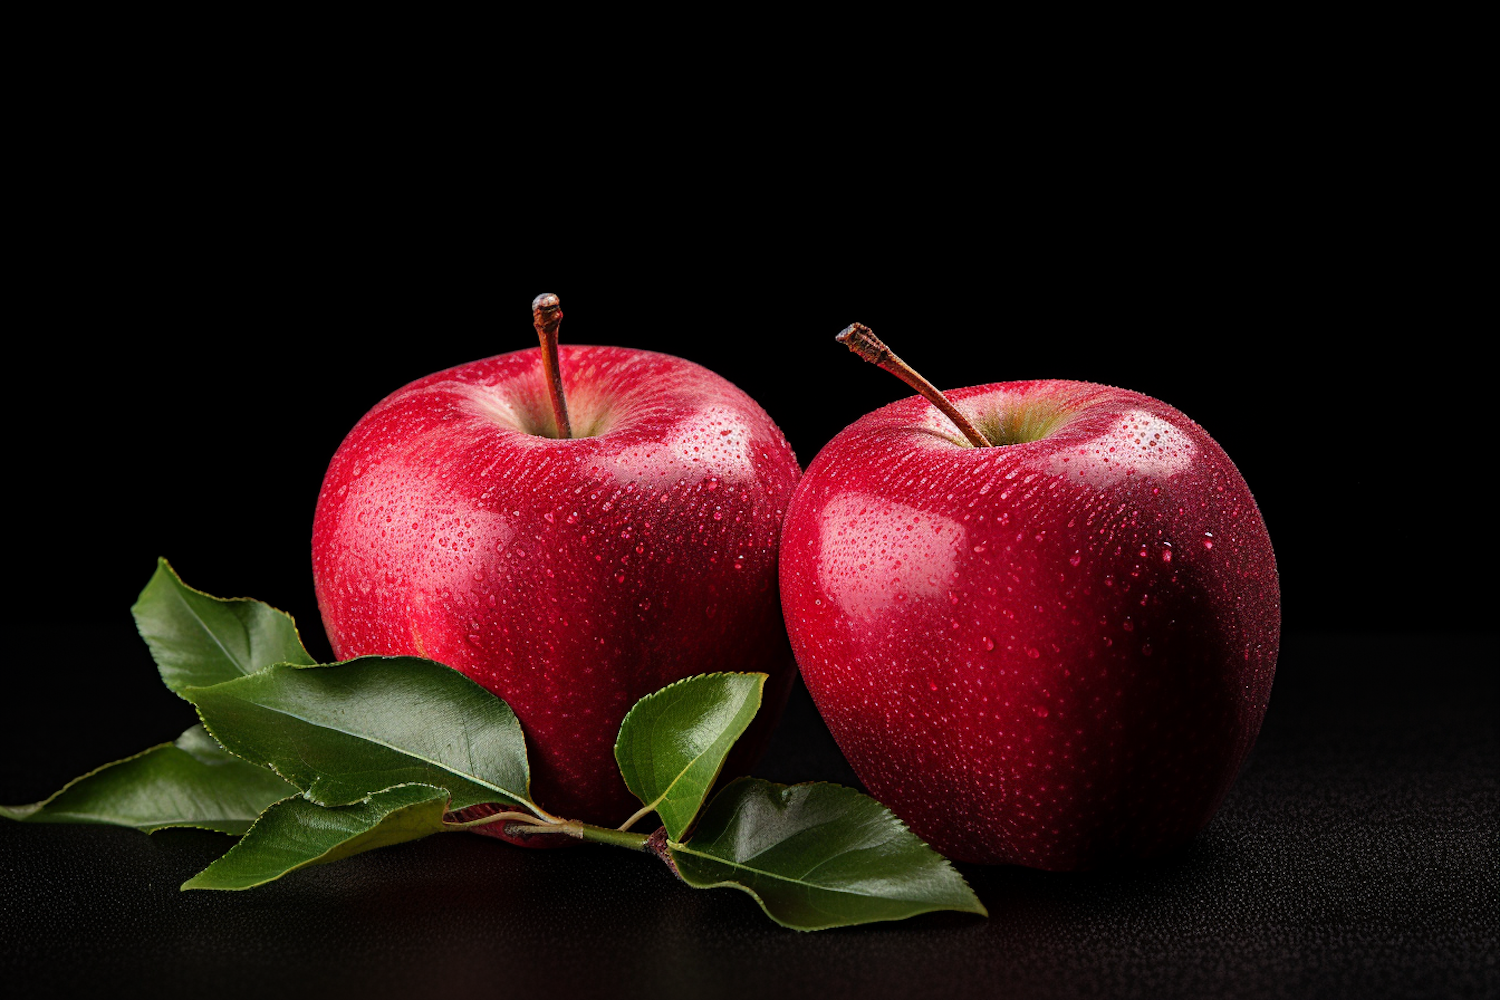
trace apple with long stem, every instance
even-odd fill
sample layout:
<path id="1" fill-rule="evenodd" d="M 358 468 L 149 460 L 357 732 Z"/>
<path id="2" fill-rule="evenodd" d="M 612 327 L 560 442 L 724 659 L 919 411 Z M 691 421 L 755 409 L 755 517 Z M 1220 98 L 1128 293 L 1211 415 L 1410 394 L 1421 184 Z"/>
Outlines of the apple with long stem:
<path id="1" fill-rule="evenodd" d="M 562 816 L 613 825 L 637 810 L 612 754 L 621 719 L 635 702 L 675 680 L 715 670 L 769 673 L 762 716 L 741 744 L 739 768 L 762 749 L 794 676 L 777 591 L 777 556 L 783 516 L 800 472 L 792 450 L 773 421 L 749 396 L 715 373 L 678 357 L 613 347 L 557 346 L 561 310 L 556 296 L 543 295 L 532 304 L 540 347 L 464 364 L 417 380 L 385 398 L 357 423 L 331 460 L 316 507 L 312 550 L 317 601 L 334 651 L 341 659 L 366 654 L 426 656 L 456 668 L 511 704 L 531 745 L 534 797 Z"/>
<path id="2" fill-rule="evenodd" d="M 1070 870 L 1162 854 L 1188 842 L 1214 814 L 1259 731 L 1270 693 L 1279 642 L 1279 578 L 1266 525 L 1240 473 L 1203 428 L 1159 400 L 1121 389 L 1070 381 L 1010 382 L 938 393 L 858 323 L 839 338 L 859 355 L 902 377 L 922 394 L 868 413 L 834 438 L 811 463 L 787 511 L 780 566 L 782 598 L 792 645 L 808 690 L 864 785 L 934 847 L 953 859 Z"/>

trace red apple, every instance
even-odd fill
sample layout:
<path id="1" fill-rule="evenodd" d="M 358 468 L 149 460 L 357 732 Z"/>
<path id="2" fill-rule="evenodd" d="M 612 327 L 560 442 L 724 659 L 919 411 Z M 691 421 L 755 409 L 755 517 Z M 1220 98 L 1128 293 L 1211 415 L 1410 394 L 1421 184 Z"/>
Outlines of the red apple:
<path id="1" fill-rule="evenodd" d="M 638 807 L 619 775 L 612 750 L 621 719 L 638 699 L 680 678 L 711 671 L 763 671 L 770 674 L 762 719 L 745 741 L 745 755 L 757 755 L 794 676 L 777 597 L 777 553 L 784 512 L 800 471 L 778 427 L 750 397 L 717 374 L 678 357 L 611 347 L 563 346 L 560 355 L 561 379 L 574 436 L 559 440 L 538 348 L 472 362 L 422 378 L 389 395 L 357 423 L 333 458 L 318 498 L 313 534 L 313 568 L 320 611 L 336 655 L 405 654 L 429 657 L 458 669 L 511 704 L 529 737 L 533 799 L 556 815 L 616 825 Z"/>
<path id="2" fill-rule="evenodd" d="M 1279 583 L 1271 543 L 1251 493 L 1230 459 L 1203 429 L 1172 407 L 1136 392 L 1079 382 L 1035 380 L 964 388 L 947 396 L 996 446 L 975 447 L 926 399 L 913 397 L 871 412 L 840 433 L 811 463 L 788 509 L 780 566 L 781 592 L 792 644 L 807 688 L 864 785 L 934 847 L 953 859 L 1067 870 L 1158 854 L 1187 843 L 1215 812 L 1258 733 L 1270 694 L 1279 638 Z"/>

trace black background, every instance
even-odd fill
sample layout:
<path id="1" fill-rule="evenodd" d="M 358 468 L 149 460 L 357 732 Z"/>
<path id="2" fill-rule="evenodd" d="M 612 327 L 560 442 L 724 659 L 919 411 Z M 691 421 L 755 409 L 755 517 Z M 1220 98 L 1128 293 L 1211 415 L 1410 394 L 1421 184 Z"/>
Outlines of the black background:
<path id="1" fill-rule="evenodd" d="M 624 170 L 625 150 L 593 144 L 561 166 L 523 130 L 491 149 L 452 120 L 324 107 L 284 119 L 238 88 L 200 100 L 161 86 L 120 96 L 99 88 L 31 132 L 27 185 L 18 190 L 7 394 L 11 659 L 0 732 L 0 800 L 34 801 L 86 769 L 176 735 L 193 715 L 159 684 L 127 610 L 161 554 L 206 592 L 259 597 L 295 615 L 311 652 L 326 658 L 308 564 L 311 518 L 323 470 L 348 428 L 383 395 L 430 371 L 533 344 L 528 303 L 544 289 L 563 297 L 563 339 L 678 353 L 722 373 L 763 404 L 806 464 L 843 425 L 907 391 L 831 341 L 847 322 L 864 321 L 940 387 L 1055 376 L 1122 385 L 1168 401 L 1202 424 L 1235 460 L 1258 500 L 1277 550 L 1287 639 L 1263 742 L 1221 815 L 1184 858 L 1144 871 L 1072 877 L 965 868 L 994 916 L 987 924 L 950 916 L 806 938 L 772 928 L 743 897 L 687 893 L 641 859 L 599 851 L 520 852 L 471 837 L 403 845 L 232 897 L 174 893 L 223 843 L 208 834 L 11 826 L 0 827 L 0 939 L 11 980 L 82 991 L 104 976 L 144 993 L 346 983 L 362 988 L 574 984 L 631 996 L 649 990 L 990 992 L 1004 985 L 1049 994 L 1493 993 L 1497 978 L 1493 457 L 1480 338 L 1492 339 L 1493 316 L 1476 313 L 1479 265 L 1467 254 L 1462 145 L 1410 107 L 1376 101 L 1342 116 L 1229 113 L 1230 129 L 1194 113 L 1064 149 L 1045 142 L 996 160 L 961 138 L 918 173 L 895 168 L 896 139 L 816 156 L 788 135 L 771 155 L 719 137 L 654 152 L 663 170 L 650 180 Z M 760 773 L 782 780 L 854 780 L 800 693 Z"/>

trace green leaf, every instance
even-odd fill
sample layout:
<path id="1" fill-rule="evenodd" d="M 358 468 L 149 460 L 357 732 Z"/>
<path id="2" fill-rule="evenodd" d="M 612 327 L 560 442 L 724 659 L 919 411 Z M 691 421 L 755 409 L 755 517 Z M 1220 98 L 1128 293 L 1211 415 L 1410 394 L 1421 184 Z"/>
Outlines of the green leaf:
<path id="1" fill-rule="evenodd" d="M 174 826 L 198 827 L 236 835 L 243 834 L 267 806 L 297 791 L 270 771 L 237 758 L 220 748 L 199 725 L 192 726 L 173 743 L 164 743 L 81 776 L 44 801 L 24 806 L 0 807 L 0 816 L 27 822 L 54 823 L 112 824 L 132 827 L 147 832 Z"/>
<path id="2" fill-rule="evenodd" d="M 520 722 L 506 703 L 452 668 L 417 657 L 370 657 L 324 666 L 274 665 L 251 675 L 209 686 L 184 688 L 180 693 L 195 704 L 208 730 L 226 749 L 252 762 L 270 767 L 321 806 L 340 806 L 358 802 L 374 792 L 402 784 L 422 783 L 449 789 L 455 810 L 495 802 L 529 805 L 529 766 Z"/>
<path id="3" fill-rule="evenodd" d="M 243 838 L 223 856 L 182 885 L 181 889 L 248 889 L 276 879 L 299 868 L 336 861 L 372 849 L 413 840 L 441 831 L 449 794 L 444 789 L 420 784 L 400 786 L 372 794 L 367 802 L 338 808 L 322 808 L 298 796 L 272 804 Z"/>
<path id="4" fill-rule="evenodd" d="M 291 617 L 261 602 L 248 599 L 218 599 L 185 586 L 164 559 L 159 559 L 157 569 L 132 608 L 139 632 L 146 641 L 167 687 L 176 692 L 187 686 L 203 686 L 254 673 L 276 662 L 312 664 L 314 659 L 304 650 Z"/>
<path id="5" fill-rule="evenodd" d="M 623 720 L 615 747 L 615 756 L 627 786 L 646 806 L 639 815 L 655 809 L 672 840 L 681 839 L 697 814 L 733 745 L 749 726 L 760 706 L 766 673 L 718 673 L 680 680 L 638 701 Z"/>
<path id="6" fill-rule="evenodd" d="M 985 908 L 949 862 L 916 837 L 884 805 L 849 788 L 825 783 L 787 786 L 749 777 L 732 782 L 709 804 L 690 842 L 667 847 L 681 877 L 696 888 L 733 887 L 751 894 L 774 921 L 793 929 L 808 930 L 902 918 L 937 910 L 955 910 L 987 915 Z"/>

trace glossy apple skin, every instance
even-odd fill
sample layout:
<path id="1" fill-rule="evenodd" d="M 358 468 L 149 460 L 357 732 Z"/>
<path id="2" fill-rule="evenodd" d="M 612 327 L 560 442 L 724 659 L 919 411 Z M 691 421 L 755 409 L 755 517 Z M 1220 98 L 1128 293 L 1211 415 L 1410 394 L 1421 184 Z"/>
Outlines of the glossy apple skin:
<path id="1" fill-rule="evenodd" d="M 749 396 L 713 372 L 676 357 L 621 348 L 562 346 L 559 360 L 575 438 L 555 440 L 538 350 L 532 349 L 476 361 L 414 381 L 377 404 L 349 433 L 330 464 L 318 499 L 313 532 L 313 567 L 318 603 L 333 649 L 340 658 L 369 654 L 425 656 L 454 667 L 504 699 L 517 713 L 529 741 L 533 799 L 554 814 L 614 826 L 638 808 L 619 775 L 612 751 L 620 722 L 636 700 L 680 678 L 713 671 L 762 671 L 770 674 L 761 716 L 743 742 L 740 765 L 759 755 L 796 670 L 786 643 L 777 590 L 777 556 L 783 515 L 801 470 L 777 426 Z"/>
<path id="2" fill-rule="evenodd" d="M 1170 406 L 1137 393 L 1085 383 L 1046 381 L 978 386 L 947 394 L 982 429 L 1024 419 L 1051 425 L 1037 441 L 972 448 L 933 406 L 916 396 L 879 409 L 846 428 L 815 457 L 792 499 L 783 540 L 780 584 L 792 646 L 808 688 L 843 752 L 869 790 L 938 850 L 957 860 L 1071 870 L 1156 855 L 1184 845 L 1209 821 L 1258 734 L 1270 693 L 1279 643 L 1279 580 L 1268 532 L 1246 484 L 1223 450 L 1200 427 Z"/>

